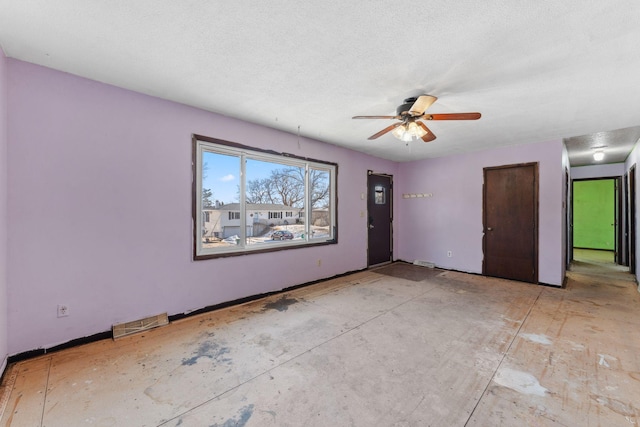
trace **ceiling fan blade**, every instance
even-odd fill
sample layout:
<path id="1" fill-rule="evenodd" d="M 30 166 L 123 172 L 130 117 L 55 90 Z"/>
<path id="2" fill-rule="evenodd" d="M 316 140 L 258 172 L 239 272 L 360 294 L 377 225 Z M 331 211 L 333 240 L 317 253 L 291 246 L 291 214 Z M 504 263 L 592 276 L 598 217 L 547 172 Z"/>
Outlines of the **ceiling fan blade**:
<path id="1" fill-rule="evenodd" d="M 421 128 L 427 132 L 426 134 L 422 136 L 422 140 L 425 142 L 429 142 L 435 140 L 436 138 L 435 134 L 422 122 L 418 121 L 417 121 L 416 122 Z"/>
<path id="2" fill-rule="evenodd" d="M 423 114 L 437 99 L 437 97 L 429 95 L 420 95 L 411 107 L 409 113 L 413 116 L 419 116 Z"/>
<path id="3" fill-rule="evenodd" d="M 481 113 L 475 112 L 469 113 L 457 113 L 435 114 L 425 114 L 422 118 L 429 120 L 476 120 L 481 117 Z"/>
<path id="4" fill-rule="evenodd" d="M 389 126 L 369 137 L 368 139 L 371 140 L 375 139 L 391 131 L 397 127 L 402 125 L 404 123 L 400 122 Z"/>
<path id="5" fill-rule="evenodd" d="M 396 116 L 353 116 L 352 119 L 399 119 L 402 117 Z"/>

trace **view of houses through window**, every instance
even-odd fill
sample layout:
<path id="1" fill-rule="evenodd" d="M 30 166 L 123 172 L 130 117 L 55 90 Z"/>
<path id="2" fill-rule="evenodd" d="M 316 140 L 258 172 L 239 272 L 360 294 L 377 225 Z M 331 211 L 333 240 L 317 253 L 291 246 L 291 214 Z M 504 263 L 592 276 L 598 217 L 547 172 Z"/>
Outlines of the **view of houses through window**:
<path id="1" fill-rule="evenodd" d="M 289 242 L 300 244 L 322 243 L 333 240 L 335 235 L 335 165 L 327 164 L 244 149 L 198 140 L 196 146 L 198 197 L 196 201 L 196 225 L 201 232 L 201 241 L 196 242 L 196 256 L 232 252 L 241 252 L 285 245 Z"/>

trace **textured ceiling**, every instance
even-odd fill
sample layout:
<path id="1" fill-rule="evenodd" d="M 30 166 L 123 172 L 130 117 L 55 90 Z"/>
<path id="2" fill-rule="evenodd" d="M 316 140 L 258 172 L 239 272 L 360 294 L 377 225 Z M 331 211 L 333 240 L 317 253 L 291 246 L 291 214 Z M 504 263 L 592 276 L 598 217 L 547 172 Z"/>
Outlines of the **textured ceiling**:
<path id="1" fill-rule="evenodd" d="M 565 143 L 569 155 L 571 159 L 571 166 L 581 166 L 590 165 L 598 163 L 620 163 L 625 161 L 628 155 L 640 137 L 640 126 L 633 127 L 606 132 L 601 132 L 565 139 Z M 597 151 L 602 151 L 606 155 L 602 161 L 594 161 L 593 154 Z"/>
<path id="2" fill-rule="evenodd" d="M 264 2 L 240 0 L 234 2 L 149 0 L 136 1 L 26 0 L 0 0 L 0 44 L 8 56 L 275 128 L 311 137 L 388 159 L 402 161 L 447 155 L 472 150 L 574 137 L 640 125 L 640 3 L 636 0 L 603 1 L 577 0 L 523 2 L 503 1 L 458 1 L 430 0 L 408 3 L 385 1 Z M 388 134 L 372 142 L 366 138 L 392 122 L 381 120 L 351 120 L 352 115 L 391 115 L 404 98 L 424 93 L 439 97 L 429 113 L 480 111 L 483 117 L 479 121 L 429 122 L 429 126 L 438 138 L 430 143 L 417 141 L 406 144 Z"/>

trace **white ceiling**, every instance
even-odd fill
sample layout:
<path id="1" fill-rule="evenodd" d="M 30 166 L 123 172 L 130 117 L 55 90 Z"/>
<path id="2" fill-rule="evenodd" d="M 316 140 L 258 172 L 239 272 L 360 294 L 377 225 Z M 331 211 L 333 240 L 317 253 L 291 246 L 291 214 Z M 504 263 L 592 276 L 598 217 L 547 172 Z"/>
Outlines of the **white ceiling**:
<path id="1" fill-rule="evenodd" d="M 303 135 L 396 161 L 442 156 L 466 151 L 568 138 L 640 125 L 640 4 L 637 0 L 469 1 L 424 0 L 420 2 L 331 0 L 316 2 L 271 1 L 151 0 L 0 0 L 0 44 L 8 56 L 275 128 Z M 351 120 L 352 115 L 392 115 L 405 98 L 426 93 L 440 98 L 427 112 L 482 112 L 480 121 L 428 122 L 437 139 L 430 143 L 416 141 L 406 145 L 388 134 L 372 142 L 367 137 L 393 122 L 382 120 Z"/>

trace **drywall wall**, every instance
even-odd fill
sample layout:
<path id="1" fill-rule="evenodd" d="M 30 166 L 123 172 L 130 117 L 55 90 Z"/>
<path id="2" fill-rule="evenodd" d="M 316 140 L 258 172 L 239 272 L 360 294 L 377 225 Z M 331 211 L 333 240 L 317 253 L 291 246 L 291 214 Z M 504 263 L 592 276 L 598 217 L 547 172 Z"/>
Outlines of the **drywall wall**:
<path id="1" fill-rule="evenodd" d="M 639 283 L 638 277 L 640 270 L 640 237 L 638 233 L 638 226 L 640 223 L 638 220 L 638 211 L 640 207 L 640 191 L 638 186 L 638 182 L 640 171 L 639 167 L 640 161 L 640 149 L 637 141 L 633 149 L 625 162 L 625 172 L 627 173 L 631 168 L 635 168 L 636 180 L 634 187 L 636 192 L 635 197 L 635 217 L 629 219 L 630 223 L 630 230 L 635 228 L 636 241 L 634 249 L 635 259 L 636 260 L 634 268 L 636 279 Z M 638 288 L 640 292 L 640 283 Z M 635 223 L 635 226 L 631 225 Z M 631 208 L 630 204 L 629 211 Z"/>
<path id="2" fill-rule="evenodd" d="M 562 145 L 562 200 L 562 252 L 563 256 L 562 265 L 562 276 L 564 279 L 572 253 L 572 237 L 568 231 L 570 228 L 570 215 L 569 215 L 571 207 L 571 170 L 568 151 L 564 142 Z"/>
<path id="3" fill-rule="evenodd" d="M 571 179 L 584 179 L 608 177 L 615 177 L 624 175 L 625 171 L 625 163 L 613 163 L 615 164 L 592 165 L 588 166 L 572 167 L 571 170 Z"/>
<path id="4" fill-rule="evenodd" d="M 9 311 L 9 354 L 14 354 L 56 344 L 108 330 L 112 324 L 167 311 L 171 315 L 365 268 L 367 251 L 366 202 L 359 195 L 366 192 L 367 169 L 395 175 L 397 164 L 330 145 L 66 74 L 8 58 L 9 164 Z M 339 244 L 202 261 L 192 260 L 191 167 L 192 133 L 338 163 Z M 61 303 L 69 305 L 69 317 L 56 318 L 56 306 Z"/>
<path id="5" fill-rule="evenodd" d="M 432 262 L 440 267 L 481 274 L 483 255 L 482 247 L 483 229 L 482 204 L 483 168 L 488 167 L 531 162 L 539 162 L 539 282 L 561 286 L 564 274 L 562 245 L 563 215 L 563 193 L 562 140 L 476 152 L 406 163 L 400 168 L 395 188 L 397 193 L 432 193 L 433 197 L 400 199 L 396 219 L 399 245 L 398 258 L 409 261 L 417 259 Z M 448 251 L 452 253 L 451 257 L 446 256 Z"/>
<path id="6" fill-rule="evenodd" d="M 594 180 L 574 180 L 573 185 L 573 247 L 615 251 L 615 179 L 596 179 Z"/>
<path id="7" fill-rule="evenodd" d="M 7 159 L 7 129 L 8 125 L 7 116 L 7 60 L 1 46 L 0 49 L 0 372 L 3 371 L 6 365 L 6 357 L 8 353 L 7 301 L 7 192 L 8 188 Z"/>

